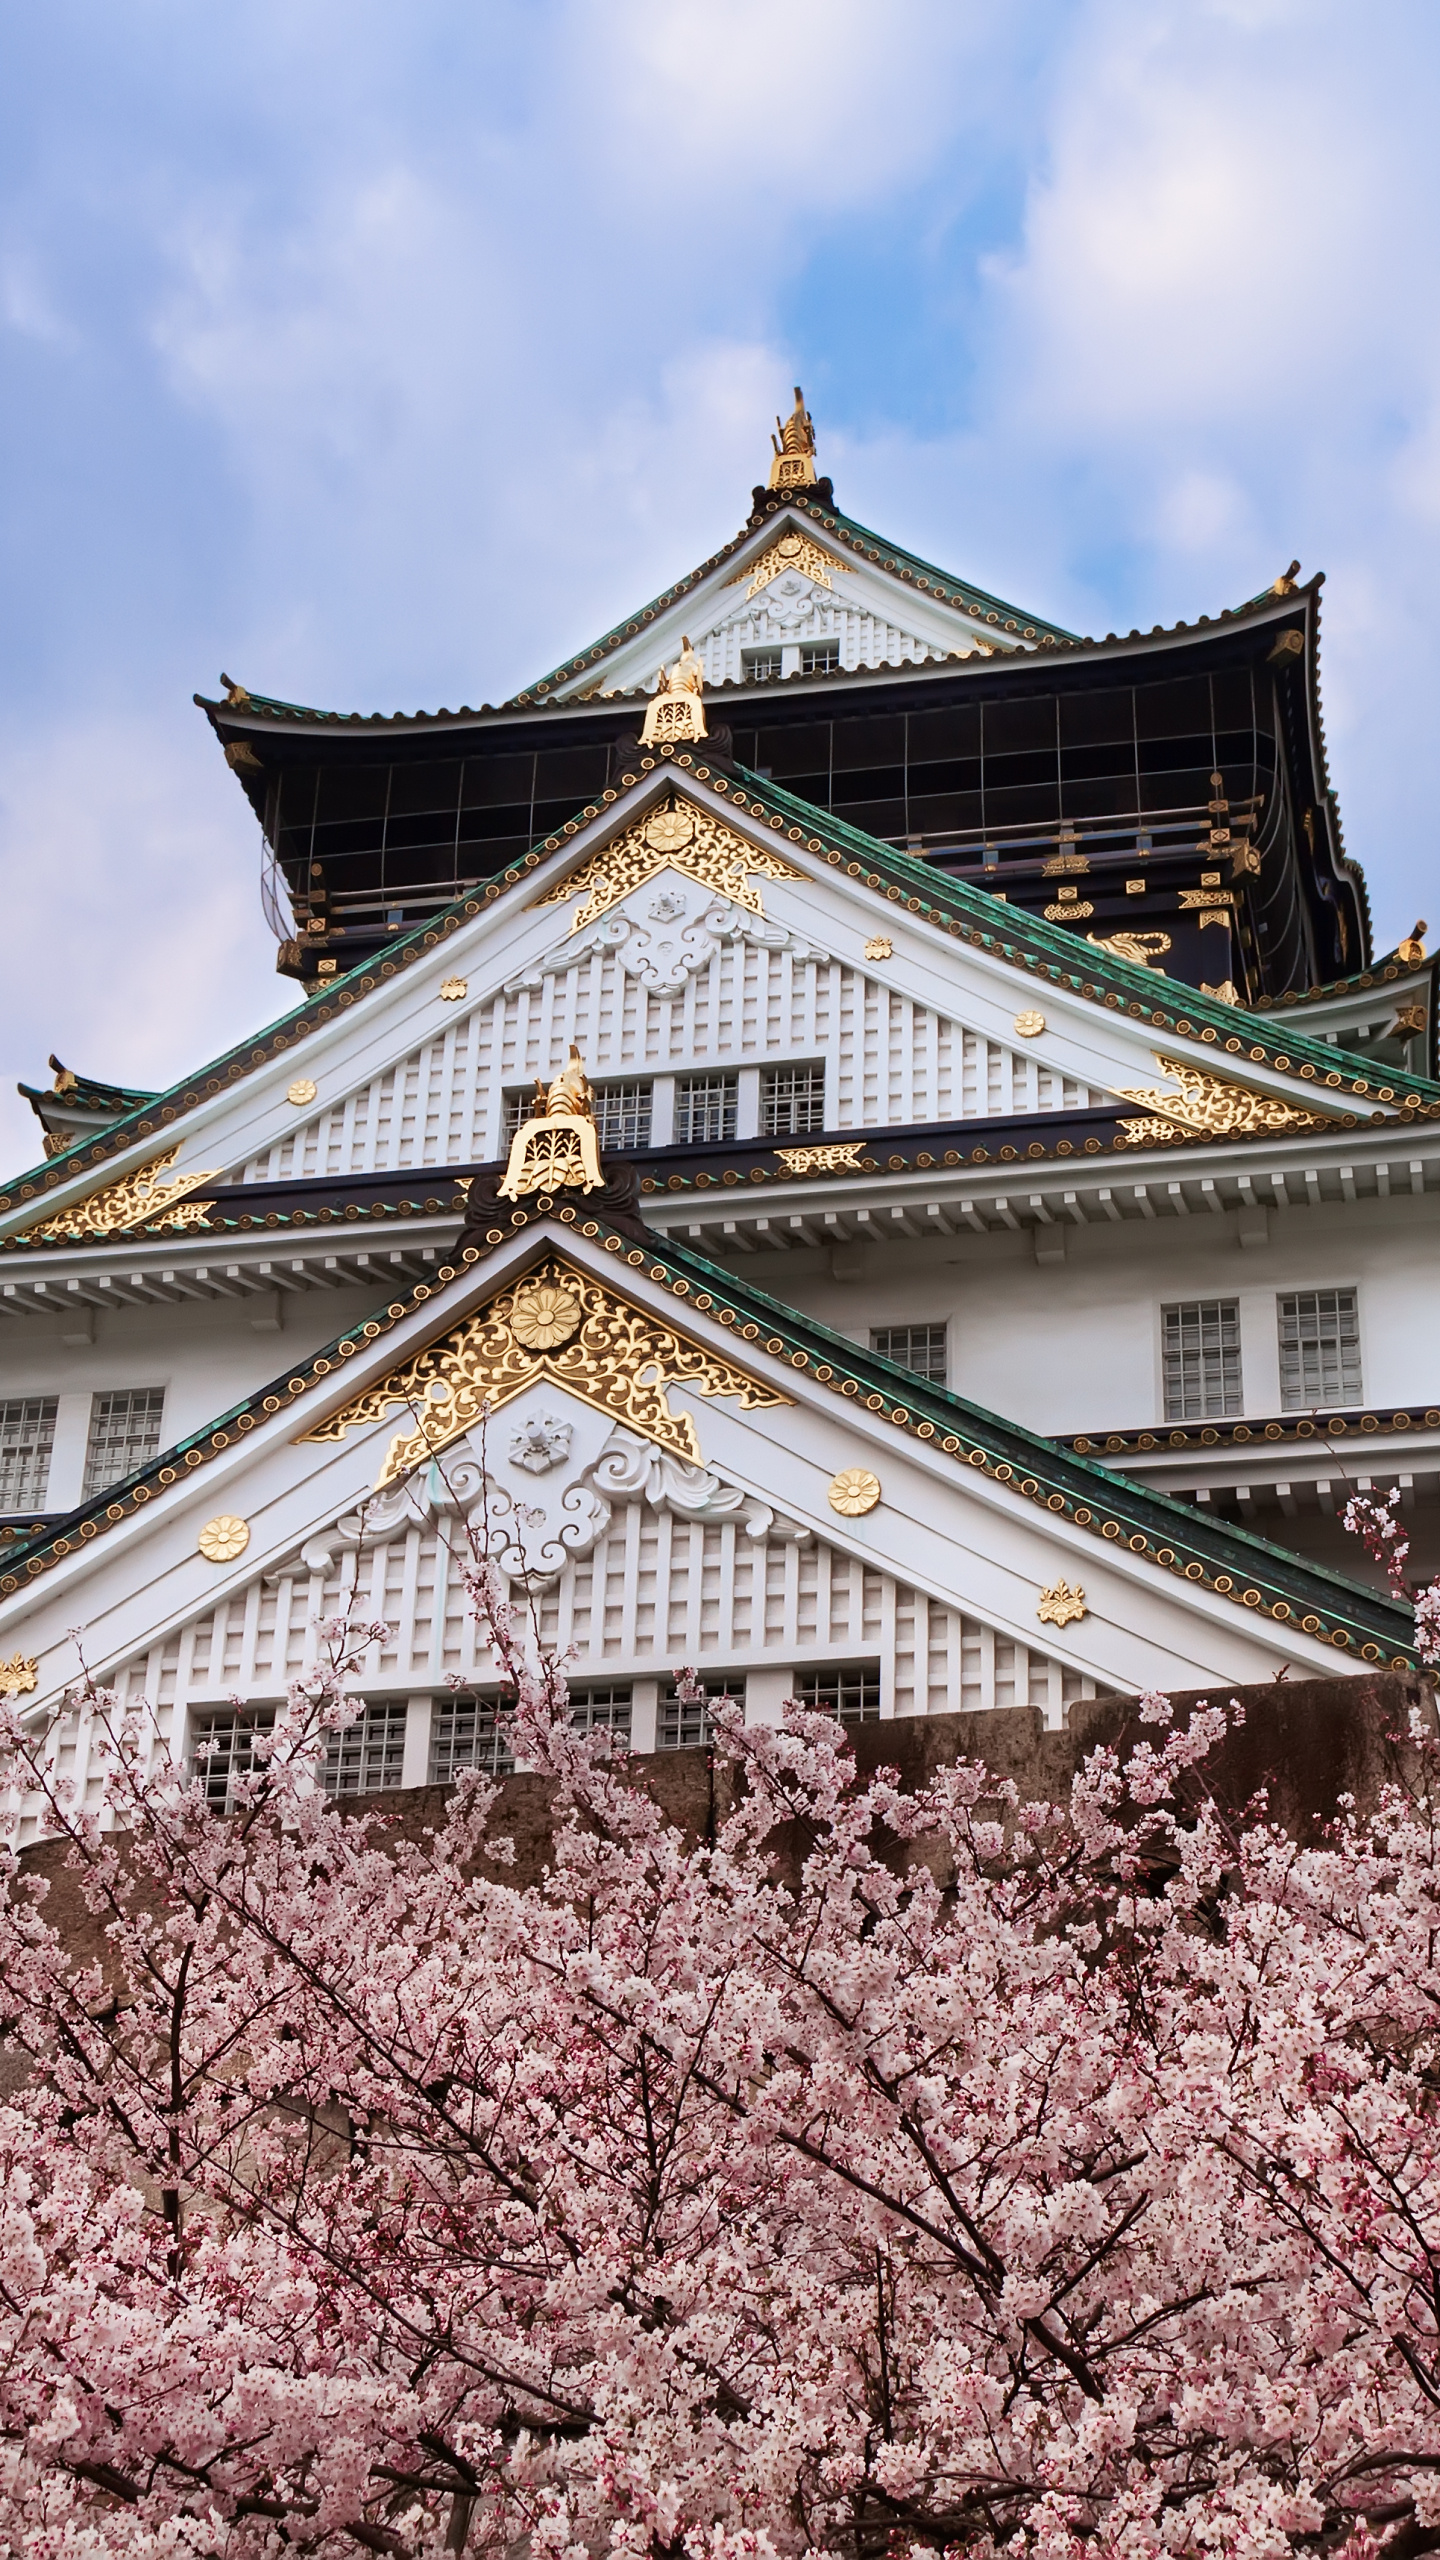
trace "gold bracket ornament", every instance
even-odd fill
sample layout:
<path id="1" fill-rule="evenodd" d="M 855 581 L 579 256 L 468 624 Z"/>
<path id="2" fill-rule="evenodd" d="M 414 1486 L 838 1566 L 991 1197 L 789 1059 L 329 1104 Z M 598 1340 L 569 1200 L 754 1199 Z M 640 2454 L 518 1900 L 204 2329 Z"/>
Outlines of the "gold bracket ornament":
<path id="1" fill-rule="evenodd" d="M 0 1696 L 12 1697 L 33 1692 L 37 1688 L 38 1672 L 38 1658 L 26 1657 L 17 1651 L 8 1661 L 0 1657 Z"/>
<path id="2" fill-rule="evenodd" d="M 23 1231 L 26 1236 L 52 1241 L 103 1236 L 143 1224 L 168 1230 L 181 1230 L 203 1222 L 211 1203 L 189 1197 L 201 1184 L 216 1179 L 222 1169 L 208 1166 L 179 1176 L 168 1174 L 181 1150 L 178 1144 L 133 1174 Z"/>
<path id="3" fill-rule="evenodd" d="M 1183 1087 L 1179 1094 L 1159 1088 L 1114 1088 L 1125 1100 L 1142 1105 L 1155 1116 L 1124 1122 L 1117 1135 L 1117 1143 L 1133 1146 L 1173 1143 L 1186 1136 L 1226 1137 L 1322 1128 L 1331 1125 L 1326 1115 L 1307 1110 L 1209 1074 L 1189 1064 L 1157 1055 L 1157 1064 Z"/>
<path id="4" fill-rule="evenodd" d="M 1037 1620 L 1062 1628 L 1073 1621 L 1083 1620 L 1089 1613 L 1083 1587 L 1078 1585 L 1072 1589 L 1063 1578 L 1054 1585 L 1042 1588 L 1036 1610 Z"/>
<path id="5" fill-rule="evenodd" d="M 558 1257 L 552 1257 L 433 1344 L 300 1437 L 308 1441 L 340 1440 L 352 1426 L 379 1420 L 396 1406 L 410 1406 L 415 1427 L 392 1438 L 376 1481 L 377 1491 L 398 1480 L 474 1427 L 486 1409 L 497 1410 L 534 1382 L 550 1383 L 692 1464 L 704 1462 L 693 1417 L 670 1409 L 666 1389 L 681 1382 L 705 1397 L 735 1398 L 747 1410 L 793 1402 L 783 1391 L 760 1382 Z"/>
<path id="6" fill-rule="evenodd" d="M 1123 930 L 1108 936 L 1087 935 L 1086 940 L 1114 957 L 1144 966 L 1159 967 L 1162 956 L 1172 949 L 1172 938 L 1162 930 L 1135 932 Z"/>
<path id="7" fill-rule="evenodd" d="M 537 1083 L 538 1113 L 520 1126 L 513 1137 L 505 1177 L 497 1187 L 497 1197 L 515 1200 L 543 1191 L 578 1189 L 583 1193 L 604 1187 L 593 1110 L 593 1093 L 576 1047 L 572 1042 L 569 1063 L 545 1094 Z"/>
<path id="8" fill-rule="evenodd" d="M 749 884 L 748 873 L 772 880 L 795 880 L 803 875 L 767 848 L 755 846 L 704 809 L 672 796 L 663 807 L 657 808 L 583 863 L 578 871 L 536 900 L 539 907 L 578 897 L 582 900 L 570 924 L 573 933 L 598 920 L 618 901 L 668 868 L 681 872 L 718 897 L 725 898 L 764 918 L 762 892 Z"/>

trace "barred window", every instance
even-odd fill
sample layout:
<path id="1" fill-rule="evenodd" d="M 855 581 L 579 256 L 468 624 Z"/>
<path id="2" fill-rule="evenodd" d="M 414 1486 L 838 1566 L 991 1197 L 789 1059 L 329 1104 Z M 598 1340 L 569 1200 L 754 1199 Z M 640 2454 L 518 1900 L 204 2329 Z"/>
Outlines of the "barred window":
<path id="1" fill-rule="evenodd" d="M 944 1322 L 936 1324 L 909 1325 L 871 1328 L 870 1343 L 873 1350 L 928 1381 L 945 1384 L 947 1375 L 947 1326 Z"/>
<path id="2" fill-rule="evenodd" d="M 21 1514 L 44 1511 L 58 1406 L 56 1397 L 11 1398 L 0 1403 L 0 1514 Z"/>
<path id="3" fill-rule="evenodd" d="M 398 1788 L 402 1785 L 406 1713 L 405 1700 L 368 1702 L 353 1724 L 330 1737 L 321 1771 L 321 1784 L 326 1795 L 332 1798 Z"/>
<path id="4" fill-rule="evenodd" d="M 847 1725 L 880 1719 L 880 1673 L 878 1665 L 857 1665 L 799 1674 L 794 1695 L 803 1707 L 831 1715 Z"/>
<path id="5" fill-rule="evenodd" d="M 1354 1288 L 1297 1292 L 1277 1298 L 1282 1409 L 1306 1409 L 1325 1404 L 1354 1404 L 1362 1400 L 1357 1294 Z"/>
<path id="6" fill-rule="evenodd" d="M 841 648 L 838 640 L 830 640 L 801 646 L 801 672 L 808 674 L 838 670 L 841 662 Z"/>
<path id="7" fill-rule="evenodd" d="M 274 1711 L 226 1708 L 194 1721 L 191 1739 L 191 1775 L 201 1783 L 207 1803 L 219 1814 L 234 1811 L 236 1784 L 254 1770 L 254 1738 L 273 1727 Z"/>
<path id="8" fill-rule="evenodd" d="M 760 1130 L 765 1135 L 793 1134 L 823 1129 L 825 1122 L 825 1072 L 823 1064 L 765 1070 L 761 1077 Z"/>
<path id="9" fill-rule="evenodd" d="M 743 665 L 746 678 L 754 683 L 778 680 L 782 673 L 782 654 L 780 648 L 751 650 L 743 653 Z"/>
<path id="10" fill-rule="evenodd" d="M 648 1080 L 607 1085 L 596 1089 L 594 1107 L 599 1143 L 602 1149 L 627 1152 L 648 1147 L 650 1142 L 652 1086 Z"/>
<path id="11" fill-rule="evenodd" d="M 738 1101 L 738 1076 L 733 1073 L 683 1077 L 676 1082 L 674 1142 L 687 1145 L 735 1137 Z"/>
<path id="12" fill-rule="evenodd" d="M 164 1397 L 163 1389 L 132 1389 L 99 1394 L 93 1402 L 82 1495 L 85 1500 L 125 1479 L 155 1456 L 160 1448 Z"/>
<path id="13" fill-rule="evenodd" d="M 500 1719 L 498 1697 L 451 1693 L 432 1702 L 429 1775 L 430 1783 L 447 1783 L 467 1769 L 480 1769 L 492 1775 L 508 1775 L 514 1768 L 507 1720 Z"/>
<path id="14" fill-rule="evenodd" d="M 506 1091 L 502 1097 L 502 1119 L 501 1142 L 506 1148 L 520 1127 L 536 1113 L 537 1107 L 533 1085 Z"/>
<path id="15" fill-rule="evenodd" d="M 1167 1422 L 1214 1419 L 1243 1411 L 1238 1300 L 1219 1300 L 1170 1305 L 1162 1308 L 1164 1417 Z"/>
<path id="16" fill-rule="evenodd" d="M 661 1749 L 683 1749 L 707 1746 L 713 1737 L 709 1707 L 719 1700 L 730 1699 L 743 1706 L 745 1691 L 744 1675 L 708 1674 L 697 1682 L 701 1695 L 682 1702 L 676 1682 L 672 1681 L 661 1690 L 657 1727 L 657 1746 Z"/>
<path id="17" fill-rule="evenodd" d="M 579 1731 L 587 1733 L 606 1728 L 627 1744 L 631 1732 L 632 1685 L 628 1682 L 596 1683 L 573 1687 L 570 1692 L 571 1721 Z"/>

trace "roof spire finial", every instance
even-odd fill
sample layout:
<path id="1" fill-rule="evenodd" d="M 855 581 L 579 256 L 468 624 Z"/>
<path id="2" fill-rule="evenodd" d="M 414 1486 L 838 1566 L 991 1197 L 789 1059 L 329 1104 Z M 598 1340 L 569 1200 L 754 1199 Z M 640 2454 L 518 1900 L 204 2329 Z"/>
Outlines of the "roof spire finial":
<path id="1" fill-rule="evenodd" d="M 816 447 L 813 420 L 805 408 L 801 386 L 795 385 L 795 405 L 790 417 L 782 421 L 777 415 L 776 434 L 771 437 L 774 450 L 767 484 L 770 489 L 815 485 L 817 477 L 814 461 Z"/>

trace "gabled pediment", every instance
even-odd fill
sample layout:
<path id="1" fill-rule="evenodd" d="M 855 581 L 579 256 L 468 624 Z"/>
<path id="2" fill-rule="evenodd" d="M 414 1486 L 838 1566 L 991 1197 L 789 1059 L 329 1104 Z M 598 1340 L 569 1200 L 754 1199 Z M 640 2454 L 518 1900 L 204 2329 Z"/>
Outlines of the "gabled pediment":
<path id="1" fill-rule="evenodd" d="M 1259 1099 L 1250 1127 L 1299 1125 L 1262 1110 L 1354 1122 L 1440 1108 L 1440 1089 L 1395 1070 L 1385 1083 L 1286 1022 L 1261 1022 L 891 850 L 753 776 L 706 765 L 703 752 L 636 759 L 635 772 L 509 871 L 329 993 L 96 1138 L 13 1185 L 0 1201 L 0 1237 L 133 1229 L 161 1186 L 172 1223 L 201 1219 L 206 1182 L 418 1163 L 463 1165 L 498 1153 L 501 1089 L 559 1069 L 572 1037 L 587 1049 L 591 1071 L 619 1077 L 653 1054 L 650 1007 L 688 1001 L 702 982 L 685 935 L 709 935 L 711 967 L 776 967 L 777 1044 L 736 1058 L 823 1055 L 842 998 L 890 1054 L 899 1020 L 915 1063 L 893 1088 L 844 1101 L 837 1069 L 835 1130 L 965 1116 L 968 1075 L 987 1115 L 1153 1090 L 1170 1061 L 1225 1094 Z M 720 1031 L 672 1017 L 672 1058 L 696 1065 L 720 1053 Z M 409 1153 L 385 1153 L 411 1105 Z M 941 1091 L 942 1031 L 948 1024 L 950 1086 Z M 515 1011 L 494 1011 L 510 989 Z"/>
<path id="2" fill-rule="evenodd" d="M 92 1670 L 168 1662 L 183 1693 L 190 1636 L 224 1604 L 226 1643 L 206 1652 L 206 1693 L 273 1699 L 301 1667 L 318 1618 L 350 1606 L 397 1624 L 375 1651 L 374 1682 L 404 1693 L 449 1671 L 450 1629 L 466 1610 L 455 1558 L 455 1520 L 479 1513 L 502 1571 L 538 1596 L 585 1566 L 584 1627 L 575 1583 L 555 1640 L 578 1646 L 577 1675 L 621 1662 L 652 1677 L 721 1644 L 734 1668 L 874 1655 L 898 1684 L 899 1628 L 923 1612 L 938 1658 L 972 1626 L 1102 1690 L 1266 1676 L 1286 1661 L 1320 1668 L 1410 1658 L 1408 1612 L 1076 1457 L 868 1354 L 693 1255 L 641 1246 L 580 1211 L 542 1212 L 501 1210 L 488 1242 L 379 1312 L 18 1554 L 0 1580 L 0 1654 L 35 1666 L 33 1702 L 42 1711 L 75 1675 L 71 1630 L 82 1624 Z M 590 1566 L 617 1513 L 639 1507 L 616 1547 Z"/>
<path id="3" fill-rule="evenodd" d="M 707 685 L 716 688 L 803 672 L 802 653 L 823 646 L 840 670 L 1027 650 L 1066 634 L 919 560 L 832 511 L 802 499 L 763 514 L 724 553 L 538 683 L 521 700 L 553 701 L 650 692 L 659 666 L 677 657 L 687 635 L 703 662 Z"/>

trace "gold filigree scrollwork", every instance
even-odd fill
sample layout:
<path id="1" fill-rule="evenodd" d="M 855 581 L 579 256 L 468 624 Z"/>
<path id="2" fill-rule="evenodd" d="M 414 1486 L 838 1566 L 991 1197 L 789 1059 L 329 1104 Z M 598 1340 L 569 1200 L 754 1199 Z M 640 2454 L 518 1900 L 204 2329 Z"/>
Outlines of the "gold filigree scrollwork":
<path id="1" fill-rule="evenodd" d="M 352 1426 L 378 1420 L 397 1406 L 410 1406 L 415 1427 L 392 1438 L 376 1481 L 377 1490 L 399 1479 L 472 1428 L 486 1406 L 496 1410 L 536 1381 L 548 1382 L 691 1463 L 703 1463 L 699 1436 L 690 1414 L 671 1411 L 666 1389 L 682 1382 L 706 1397 L 735 1397 L 746 1410 L 791 1403 L 785 1392 L 756 1379 L 556 1256 L 506 1290 L 459 1326 L 300 1437 L 310 1441 L 340 1440 Z"/>
<path id="2" fill-rule="evenodd" d="M 788 1173 L 801 1174 L 860 1171 L 865 1142 L 858 1141 L 799 1148 L 774 1150 Z"/>
<path id="3" fill-rule="evenodd" d="M 1125 1100 L 1144 1106 L 1150 1117 L 1123 1122 L 1116 1142 L 1133 1146 L 1173 1143 L 1186 1136 L 1204 1135 L 1217 1138 L 1321 1128 L 1329 1124 L 1326 1116 L 1211 1075 L 1186 1063 L 1157 1055 L 1157 1064 L 1183 1088 L 1177 1094 L 1161 1088 L 1115 1088 Z"/>
<path id="4" fill-rule="evenodd" d="M 802 876 L 789 864 L 765 848 L 752 844 L 705 809 L 672 796 L 663 807 L 653 810 L 615 840 L 590 856 L 572 876 L 544 893 L 536 903 L 542 907 L 577 897 L 581 900 L 569 928 L 573 933 L 596 921 L 616 903 L 667 868 L 677 869 L 711 892 L 764 917 L 763 894 L 748 881 L 747 873 L 773 880 L 792 880 Z"/>
<path id="5" fill-rule="evenodd" d="M 106 1235 L 140 1225 L 178 1231 L 202 1222 L 211 1204 L 191 1197 L 199 1185 L 216 1179 L 222 1168 L 206 1167 L 179 1176 L 168 1173 L 181 1151 L 178 1144 L 145 1167 L 24 1231 L 26 1236 L 46 1240 L 79 1239 Z"/>
<path id="6" fill-rule="evenodd" d="M 749 571 L 741 570 L 728 584 L 738 584 L 748 578 L 746 592 L 748 600 L 761 593 L 783 572 L 794 570 L 817 586 L 832 589 L 832 571 L 855 575 L 850 564 L 830 554 L 809 535 L 792 530 L 784 533 L 755 561 Z"/>
<path id="7" fill-rule="evenodd" d="M 0 1696 L 12 1697 L 33 1692 L 37 1688 L 38 1674 L 38 1657 L 26 1657 L 17 1651 L 8 1661 L 0 1657 Z"/>
<path id="8" fill-rule="evenodd" d="M 1083 1587 L 1078 1585 L 1072 1588 L 1062 1577 L 1055 1585 L 1042 1588 L 1036 1611 L 1037 1619 L 1062 1628 L 1073 1621 L 1083 1620 L 1089 1613 Z"/>

